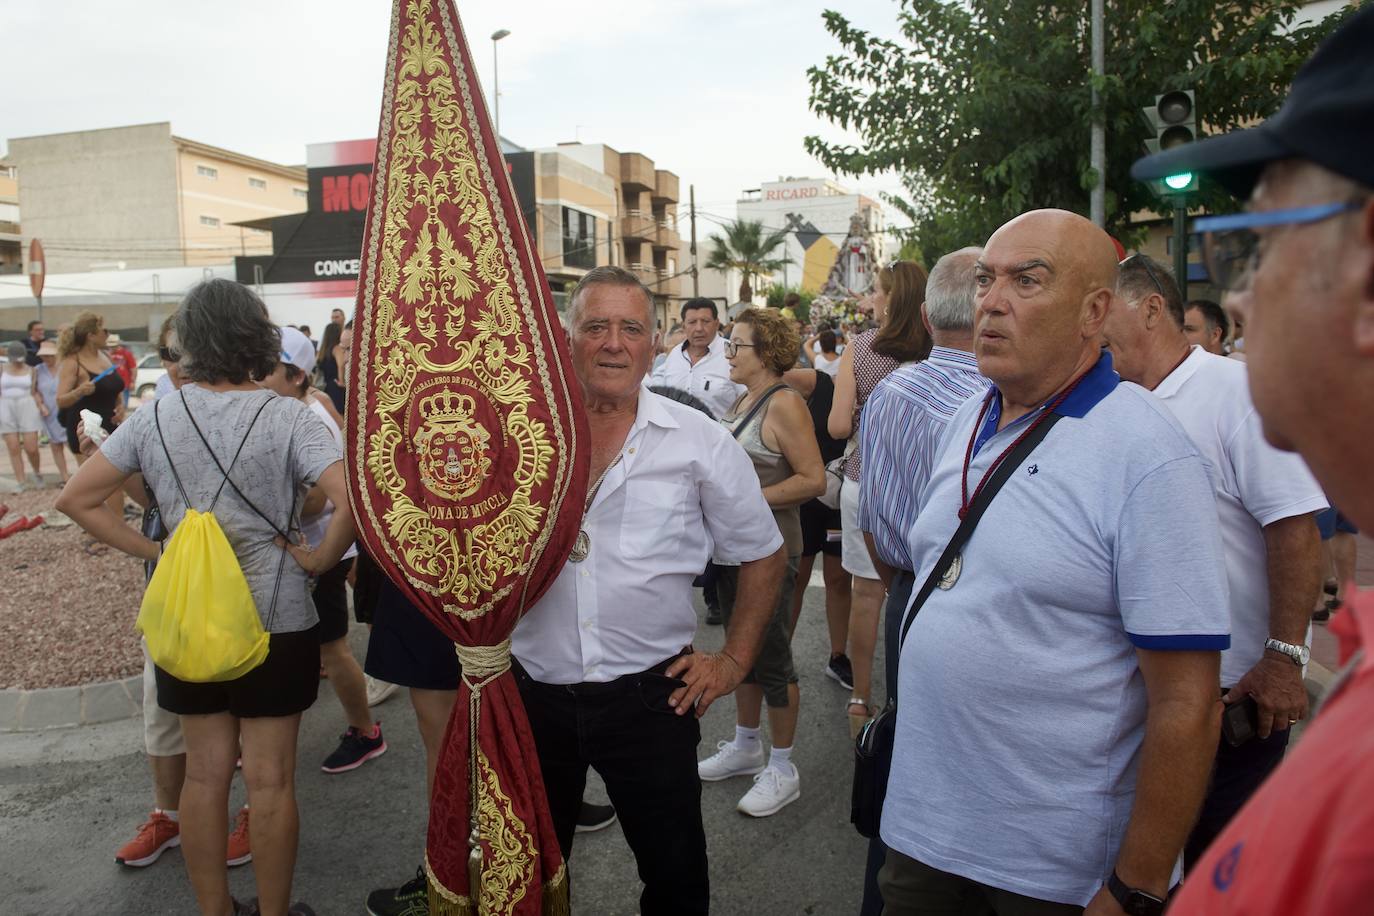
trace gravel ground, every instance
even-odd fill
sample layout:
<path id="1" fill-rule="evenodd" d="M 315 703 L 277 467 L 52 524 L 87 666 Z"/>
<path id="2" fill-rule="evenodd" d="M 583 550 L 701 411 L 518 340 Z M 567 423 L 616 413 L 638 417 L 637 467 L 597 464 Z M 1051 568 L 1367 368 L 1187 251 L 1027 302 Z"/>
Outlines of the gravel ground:
<path id="1" fill-rule="evenodd" d="M 79 528 L 52 510 L 59 489 L 52 488 L 15 494 L 0 493 L 0 504 L 10 508 L 0 520 L 0 528 L 22 515 L 42 514 L 51 521 L 68 522 L 65 527 L 42 527 L 16 534 L 0 542 L 0 650 L 0 687 L 37 688 L 78 685 L 132 676 L 143 668 L 140 642 L 134 627 L 143 587 L 142 566 L 137 560 L 95 542 Z"/>

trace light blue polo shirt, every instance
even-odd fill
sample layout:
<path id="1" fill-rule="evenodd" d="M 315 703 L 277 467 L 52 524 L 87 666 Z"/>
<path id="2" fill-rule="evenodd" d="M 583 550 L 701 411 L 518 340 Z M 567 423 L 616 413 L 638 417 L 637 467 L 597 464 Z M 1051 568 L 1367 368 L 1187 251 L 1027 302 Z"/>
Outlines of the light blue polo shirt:
<path id="1" fill-rule="evenodd" d="M 1131 810 L 1148 703 L 1135 649 L 1225 649 L 1229 642 L 1227 582 L 1213 494 L 1201 456 L 1166 407 L 1143 388 L 1119 380 L 1105 352 L 1058 410 L 1064 417 L 1003 485 L 963 551 L 963 573 L 950 591 L 936 589 L 916 618 L 901 653 L 895 751 L 880 835 L 888 846 L 937 869 L 1030 897 L 1085 906 L 1112 870 Z M 953 416 L 908 539 L 922 584 L 958 525 L 963 461 L 983 400 L 975 397 Z M 993 410 L 979 433 L 968 477 L 970 495 L 993 460 L 1025 429 L 1035 412 L 996 431 L 999 402 L 994 391 Z"/>

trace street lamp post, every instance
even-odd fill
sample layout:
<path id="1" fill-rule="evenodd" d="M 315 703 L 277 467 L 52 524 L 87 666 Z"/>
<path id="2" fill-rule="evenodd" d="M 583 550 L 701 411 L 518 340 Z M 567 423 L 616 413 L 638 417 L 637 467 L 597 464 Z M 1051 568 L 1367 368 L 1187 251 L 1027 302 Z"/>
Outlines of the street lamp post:
<path id="1" fill-rule="evenodd" d="M 498 147 L 500 143 L 500 105 L 499 82 L 499 70 L 497 48 L 497 42 L 509 36 L 511 32 L 506 29 L 501 29 L 492 33 L 494 82 L 493 86 L 494 116 Z"/>

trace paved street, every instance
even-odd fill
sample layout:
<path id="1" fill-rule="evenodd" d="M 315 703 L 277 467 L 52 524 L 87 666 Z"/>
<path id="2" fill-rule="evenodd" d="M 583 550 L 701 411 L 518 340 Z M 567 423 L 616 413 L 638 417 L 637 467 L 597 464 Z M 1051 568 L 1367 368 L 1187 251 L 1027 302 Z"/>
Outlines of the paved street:
<path id="1" fill-rule="evenodd" d="M 179 849 L 170 851 L 148 869 L 125 869 L 113 863 L 114 854 L 151 808 L 151 787 L 142 746 L 141 723 L 132 721 L 38 734 L 7 734 L 0 738 L 0 843 L 6 851 L 0 910 L 5 916 L 179 914 L 195 912 Z M 802 700 L 796 758 L 802 777 L 802 798 L 772 818 L 757 821 L 736 813 L 734 805 L 750 784 L 747 777 L 705 785 L 703 805 L 712 867 L 713 913 L 758 916 L 856 913 L 866 846 L 848 823 L 850 756 L 843 702 L 848 693 L 821 673 L 827 652 L 822 591 L 809 588 L 794 645 L 801 674 Z M 421 859 L 425 818 L 423 754 L 408 702 L 401 695 L 376 708 L 391 750 L 353 773 L 326 777 L 317 764 L 333 748 L 344 722 L 326 681 L 302 728 L 298 779 L 302 824 L 295 896 L 312 904 L 320 915 L 361 914 L 368 890 L 407 879 Z M 638 882 L 632 857 L 617 826 L 598 833 L 579 835 L 572 863 L 574 913 L 580 916 L 633 916 L 637 911 Z M 733 734 L 733 702 L 727 699 L 714 706 L 703 721 L 703 752 Z M 231 872 L 231 888 L 240 897 L 253 896 L 251 865 Z M 703 627 L 697 646 L 712 649 L 720 639 L 720 629 Z M 351 638 L 361 658 L 367 631 L 356 625 Z M 236 777 L 232 803 L 242 803 L 243 785 Z M 598 783 L 588 794 L 600 801 L 606 796 Z"/>

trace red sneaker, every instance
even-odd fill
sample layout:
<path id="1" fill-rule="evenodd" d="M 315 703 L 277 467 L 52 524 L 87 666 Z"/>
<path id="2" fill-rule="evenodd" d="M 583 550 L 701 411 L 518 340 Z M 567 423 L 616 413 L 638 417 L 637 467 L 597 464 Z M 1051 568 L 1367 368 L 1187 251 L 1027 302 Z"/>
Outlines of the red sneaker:
<path id="1" fill-rule="evenodd" d="M 162 811 L 154 810 L 150 815 L 149 820 L 141 825 L 135 838 L 127 843 L 116 852 L 115 861 L 119 864 L 131 867 L 143 867 L 153 864 L 166 849 L 180 845 L 179 824 L 169 818 Z"/>
<path id="2" fill-rule="evenodd" d="M 249 834 L 249 807 L 243 806 L 238 813 L 235 825 L 228 838 L 227 855 L 227 865 L 231 867 L 238 866 L 251 862 L 252 857 Z"/>

